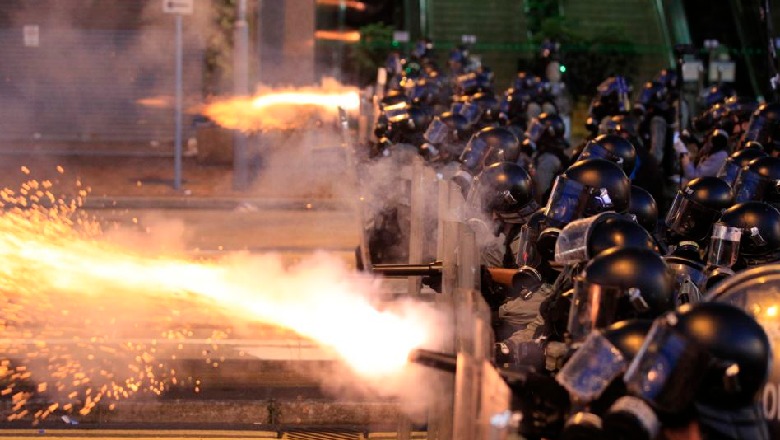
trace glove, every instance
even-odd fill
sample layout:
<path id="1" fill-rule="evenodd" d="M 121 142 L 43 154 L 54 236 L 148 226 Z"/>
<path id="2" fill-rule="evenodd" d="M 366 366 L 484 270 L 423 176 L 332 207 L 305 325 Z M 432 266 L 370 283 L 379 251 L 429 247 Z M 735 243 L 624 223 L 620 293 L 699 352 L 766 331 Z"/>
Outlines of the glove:
<path id="1" fill-rule="evenodd" d="M 497 366 L 505 368 L 514 369 L 530 368 L 535 371 L 543 371 L 545 364 L 545 356 L 544 349 L 539 343 L 531 341 L 521 342 L 517 343 L 509 340 L 495 344 L 495 362 Z"/>
<path id="2" fill-rule="evenodd" d="M 684 144 L 680 138 L 680 136 L 679 132 L 675 132 L 674 134 L 673 141 L 673 147 L 675 151 L 679 154 L 689 154 L 689 151 L 685 144 Z"/>

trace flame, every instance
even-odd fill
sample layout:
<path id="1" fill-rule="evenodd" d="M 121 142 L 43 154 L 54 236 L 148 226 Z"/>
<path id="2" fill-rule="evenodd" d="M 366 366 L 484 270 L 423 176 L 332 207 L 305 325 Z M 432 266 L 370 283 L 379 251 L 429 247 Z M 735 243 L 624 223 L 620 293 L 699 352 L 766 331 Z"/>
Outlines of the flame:
<path id="1" fill-rule="evenodd" d="M 353 9 L 357 11 L 365 11 L 366 7 L 365 3 L 359 1 L 351 0 L 317 0 L 317 5 L 330 6 L 340 7 L 342 6 L 349 9 Z"/>
<path id="2" fill-rule="evenodd" d="M 137 104 L 147 107 L 156 108 L 173 108 L 173 98 L 170 96 L 156 96 L 154 97 L 149 97 L 143 98 L 136 100 Z"/>
<path id="3" fill-rule="evenodd" d="M 433 332 L 419 310 L 381 310 L 370 300 L 380 286 L 372 279 L 349 272 L 339 260 L 320 253 L 297 265 L 286 268 L 276 255 L 236 255 L 217 261 L 195 261 L 176 255 L 151 255 L 109 242 L 99 223 L 78 208 L 89 191 L 81 190 L 76 200 L 66 200 L 52 195 L 52 182 L 27 181 L 19 192 L 3 189 L 0 197 L 9 208 L 0 217 L 0 328 L 4 328 L 0 348 L 6 358 L 0 361 L 0 396 L 12 396 L 14 411 L 9 420 L 27 417 L 42 419 L 56 411 L 88 413 L 102 400 L 127 398 L 143 390 L 159 395 L 173 384 L 184 384 L 169 363 L 183 349 L 180 341 L 195 337 L 203 338 L 217 350 L 220 338 L 226 338 L 237 324 L 262 325 L 310 338 L 339 356 L 360 376 L 377 379 L 399 373 L 406 365 L 410 351 L 429 343 Z M 52 405 L 33 412 L 29 406 L 34 393 L 20 386 L 21 381 L 37 381 L 37 393 L 55 393 Z M 187 320 L 224 326 L 204 336 L 186 325 Z M 32 367 L 38 359 L 48 360 L 48 370 L 41 372 Z M 205 360 L 219 366 L 218 350 Z M 200 382 L 189 377 L 187 385 L 198 391 Z M 58 346 L 50 341 L 66 341 L 71 347 Z"/>
<path id="4" fill-rule="evenodd" d="M 261 90 L 254 98 L 236 98 L 219 100 L 203 107 L 202 113 L 213 120 L 222 127 L 247 131 L 257 130 L 298 128 L 305 124 L 310 118 L 335 115 L 339 107 L 349 111 L 358 109 L 361 102 L 357 89 L 338 87 L 336 88 L 310 88 L 275 90 Z"/>
<path id="5" fill-rule="evenodd" d="M 341 31 L 339 30 L 316 30 L 315 33 L 315 39 L 320 40 L 338 41 L 347 42 L 359 42 L 361 38 L 360 31 L 346 30 Z"/>

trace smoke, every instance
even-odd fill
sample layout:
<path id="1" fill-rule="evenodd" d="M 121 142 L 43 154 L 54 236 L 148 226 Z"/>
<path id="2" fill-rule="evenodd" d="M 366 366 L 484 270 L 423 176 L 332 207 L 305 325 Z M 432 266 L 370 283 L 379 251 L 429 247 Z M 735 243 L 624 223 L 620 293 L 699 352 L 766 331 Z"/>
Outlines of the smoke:
<path id="1" fill-rule="evenodd" d="M 23 3 L 11 16 L 12 25 L 0 31 L 3 42 L 0 54 L 7 61 L 0 68 L 5 83 L 0 88 L 0 108 L 4 108 L 0 124 L 3 139 L 41 141 L 53 140 L 110 141 L 166 140 L 172 137 L 173 114 L 170 106 L 159 108 L 138 106 L 137 101 L 152 97 L 166 99 L 174 93 L 174 20 L 172 15 L 162 13 L 161 2 L 89 2 L 77 0 L 40 0 Z M 193 55 L 203 52 L 207 37 L 213 28 L 210 7 L 196 7 L 194 14 L 184 17 L 185 53 Z M 185 96 L 199 98 L 201 85 L 202 57 L 190 56 L 185 61 Z M 39 37 L 25 40 L 22 31 L 25 26 L 37 28 Z"/>

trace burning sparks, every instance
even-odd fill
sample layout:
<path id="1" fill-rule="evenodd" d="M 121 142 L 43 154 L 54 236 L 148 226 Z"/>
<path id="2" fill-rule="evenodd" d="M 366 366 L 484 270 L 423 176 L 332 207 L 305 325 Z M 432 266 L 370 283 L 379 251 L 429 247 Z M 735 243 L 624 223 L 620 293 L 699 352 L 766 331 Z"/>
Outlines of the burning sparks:
<path id="1" fill-rule="evenodd" d="M 406 366 L 409 352 L 430 342 L 431 332 L 420 311 L 379 310 L 370 300 L 378 285 L 373 280 L 349 274 L 342 264 L 323 254 L 288 269 L 277 256 L 235 255 L 219 261 L 192 261 L 184 257 L 148 255 L 105 241 L 100 225 L 79 209 L 86 191 L 82 189 L 77 200 L 64 200 L 53 195 L 51 182 L 27 181 L 19 192 L 3 190 L 0 195 L 7 208 L 0 218 L 0 326 L 3 330 L 0 346 L 0 396 L 11 401 L 12 410 L 7 420 L 27 419 L 40 420 L 54 414 L 88 414 L 102 402 L 110 409 L 114 400 L 128 398 L 141 392 L 159 395 L 172 387 L 185 387 L 198 393 L 203 386 L 197 378 L 177 375 L 177 360 L 194 353 L 215 369 L 226 360 L 220 341 L 235 337 L 236 327 L 248 328 L 253 337 L 290 331 L 313 340 L 343 359 L 355 372 L 367 377 L 393 376 Z"/>
<path id="2" fill-rule="evenodd" d="M 341 87 L 326 87 L 280 90 L 276 91 L 268 90 L 262 91 L 253 98 L 237 98 L 220 100 L 205 106 L 201 112 L 222 127 L 247 131 L 298 128 L 317 118 L 336 114 L 339 107 L 349 110 L 356 110 L 360 104 L 358 92 L 354 89 Z"/>

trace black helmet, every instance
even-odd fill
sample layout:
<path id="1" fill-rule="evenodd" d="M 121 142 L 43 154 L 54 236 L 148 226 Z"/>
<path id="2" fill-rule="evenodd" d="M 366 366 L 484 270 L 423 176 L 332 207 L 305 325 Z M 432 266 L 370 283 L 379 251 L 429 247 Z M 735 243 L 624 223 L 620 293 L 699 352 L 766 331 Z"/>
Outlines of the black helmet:
<path id="1" fill-rule="evenodd" d="M 500 109 L 500 102 L 492 92 L 479 92 L 472 97 L 472 102 L 476 103 L 481 108 L 482 121 L 490 123 L 498 121 Z"/>
<path id="2" fill-rule="evenodd" d="M 734 305 L 717 302 L 702 302 L 683 306 L 676 312 L 670 313 L 656 320 L 637 355 L 629 366 L 624 378 L 628 390 L 647 401 L 662 415 L 675 416 L 695 408 L 698 421 L 706 425 L 713 422 L 723 426 L 735 421 L 727 416 L 719 419 L 714 414 L 757 408 L 758 395 L 768 378 L 771 364 L 771 347 L 766 332 L 753 317 Z M 762 438 L 742 435 L 733 438 Z"/>
<path id="3" fill-rule="evenodd" d="M 578 218 L 586 217 L 610 210 L 624 214 L 629 209 L 630 195 L 630 181 L 620 167 L 614 163 L 604 159 L 588 159 L 576 162 L 563 173 L 557 177 L 551 191 L 547 206 L 547 215 L 552 226 L 560 226 L 568 223 Z"/>
<path id="4" fill-rule="evenodd" d="M 761 148 L 751 147 L 747 147 L 743 149 L 735 152 L 734 151 L 723 165 L 718 173 L 717 177 L 722 179 L 731 185 L 734 186 L 740 170 L 747 165 L 753 160 L 761 157 L 765 157 L 766 153 Z"/>
<path id="5" fill-rule="evenodd" d="M 542 113 L 531 121 L 526 133 L 527 137 L 533 142 L 538 144 L 546 141 L 563 139 L 565 132 L 565 124 L 561 117 L 555 114 Z"/>
<path id="6" fill-rule="evenodd" d="M 648 191 L 633 184 L 631 188 L 630 201 L 628 212 L 636 217 L 637 222 L 651 234 L 656 232 L 658 225 L 658 207 L 656 201 Z"/>
<path id="7" fill-rule="evenodd" d="M 504 222 L 517 223 L 526 218 L 539 209 L 533 197 L 531 178 L 525 170 L 517 164 L 506 162 L 499 162 L 485 168 L 475 179 L 468 198 L 471 206 L 480 206 L 483 212 L 497 214 Z"/>
<path id="8" fill-rule="evenodd" d="M 608 134 L 606 135 L 601 135 L 588 142 L 580 155 L 579 159 L 586 159 L 591 157 L 606 159 L 616 163 L 621 166 L 626 175 L 631 175 L 634 170 L 636 162 L 636 149 L 628 140 L 616 134 Z"/>
<path id="9" fill-rule="evenodd" d="M 763 390 L 764 412 L 763 416 L 769 426 L 770 438 L 780 438 L 780 420 L 777 416 L 777 385 L 780 381 L 780 363 L 776 361 L 780 358 L 780 334 L 777 330 L 780 319 L 780 264 L 775 263 L 762 265 L 740 272 L 717 285 L 708 294 L 708 300 L 728 303 L 736 306 L 753 316 L 764 329 L 771 340 L 774 360 L 769 382 Z M 746 345 L 750 340 L 738 344 Z"/>
<path id="10" fill-rule="evenodd" d="M 723 180 L 713 176 L 706 176 L 691 180 L 685 187 L 678 192 L 666 217 L 665 222 L 670 231 L 685 239 L 699 241 L 707 239 L 715 222 L 719 218 L 722 211 L 732 205 L 734 197 L 731 187 Z"/>
<path id="11" fill-rule="evenodd" d="M 767 103 L 759 106 L 755 111 L 752 116 L 744 138 L 745 141 L 755 141 L 764 146 L 765 150 L 769 153 L 780 151 L 780 103 Z"/>
<path id="12" fill-rule="evenodd" d="M 723 267 L 732 267 L 740 257 L 741 263 L 750 266 L 777 261 L 780 257 L 780 212 L 771 205 L 761 202 L 744 202 L 736 205 L 724 211 L 719 221 L 715 226 L 710 244 L 708 264 Z"/>
<path id="13" fill-rule="evenodd" d="M 451 143 L 462 139 L 463 134 L 467 132 L 468 128 L 468 124 L 466 118 L 461 115 L 449 112 L 445 112 L 434 118 L 429 125 L 424 134 L 425 139 L 430 143 L 437 144 Z"/>
<path id="14" fill-rule="evenodd" d="M 466 147 L 462 153 L 460 159 L 465 169 L 469 170 L 473 174 L 479 173 L 484 167 L 502 161 L 515 162 L 519 159 L 520 147 L 518 138 L 509 130 L 503 127 L 487 127 L 474 134 L 469 141 Z"/>
<path id="15" fill-rule="evenodd" d="M 752 200 L 768 202 L 776 206 L 780 206 L 780 158 L 774 157 L 760 157 L 751 161 L 739 174 L 734 185 L 735 201 L 739 203 Z"/>
<path id="16" fill-rule="evenodd" d="M 613 248 L 599 255 L 589 262 L 582 273 L 575 278 L 573 299 L 569 317 L 568 331 L 574 340 L 579 340 L 588 334 L 593 329 L 604 328 L 618 321 L 635 318 L 654 318 L 675 308 L 672 286 L 672 278 L 662 257 L 652 250 L 636 248 Z"/>
<path id="17" fill-rule="evenodd" d="M 560 232 L 555 245 L 555 261 L 561 264 L 572 264 L 587 261 L 609 249 L 616 247 L 655 250 L 655 245 L 649 233 L 636 222 L 621 214 L 609 212 L 590 217 L 577 220 L 569 224 Z"/>

